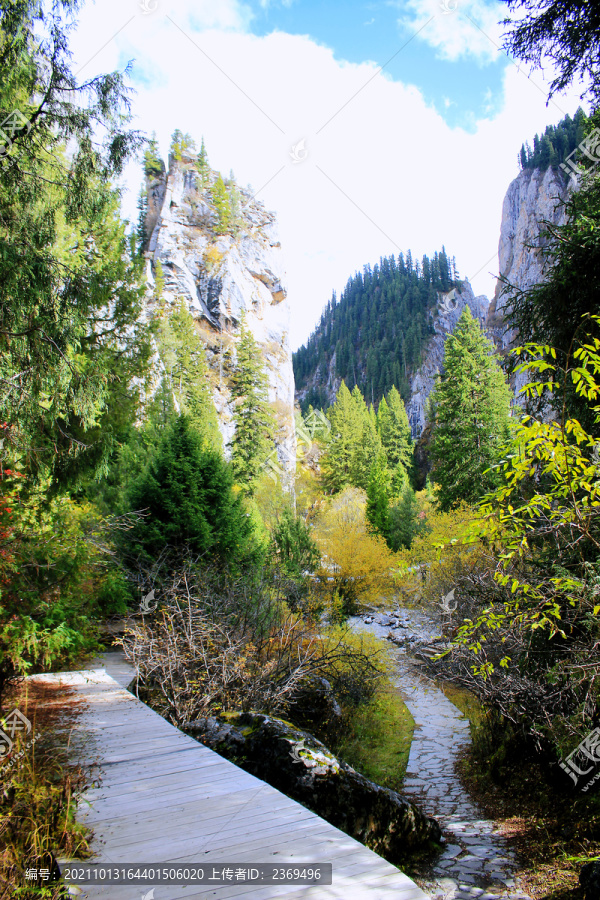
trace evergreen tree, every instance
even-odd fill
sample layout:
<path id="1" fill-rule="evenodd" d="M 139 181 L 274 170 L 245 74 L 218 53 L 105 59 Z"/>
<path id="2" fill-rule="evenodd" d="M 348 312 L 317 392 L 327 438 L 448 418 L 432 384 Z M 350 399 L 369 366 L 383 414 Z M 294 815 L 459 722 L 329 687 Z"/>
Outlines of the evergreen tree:
<path id="1" fill-rule="evenodd" d="M 193 318 L 184 300 L 180 300 L 179 304 L 169 317 L 165 312 L 161 317 L 159 327 L 159 349 L 163 363 L 168 373 L 170 386 L 180 411 L 188 416 L 191 425 L 199 430 L 208 446 L 216 450 L 222 450 L 222 441 L 218 425 L 218 419 L 210 388 L 204 347 L 196 331 Z"/>
<path id="2" fill-rule="evenodd" d="M 469 307 L 465 307 L 454 332 L 447 337 L 445 345 L 444 370 L 431 396 L 431 410 L 433 430 L 431 453 L 434 480 L 438 487 L 438 502 L 442 510 L 447 510 L 462 500 L 473 504 L 498 483 L 498 474 L 488 469 L 500 460 L 503 448 L 509 437 L 510 392 L 496 357 L 492 343 L 483 334 L 477 320 L 472 317 Z"/>
<path id="3" fill-rule="evenodd" d="M 0 0 L 2 49 L 0 67 L 4 111 L 15 111 L 13 125 L 2 126 L 12 136 L 0 172 L 0 382 L 0 421 L 16 428 L 23 455 L 19 468 L 50 474 L 63 484 L 95 472 L 105 464 L 119 428 L 136 416 L 150 353 L 148 329 L 141 322 L 140 312 L 143 301 L 142 262 L 133 251 L 119 213 L 119 194 L 112 184 L 142 140 L 137 133 L 124 131 L 127 98 L 123 78 L 116 73 L 97 77 L 79 87 L 70 66 L 65 16 L 69 16 L 73 3 L 57 1 L 49 12 L 34 2 Z M 104 131 L 101 146 L 96 139 L 99 125 Z"/>
<path id="4" fill-rule="evenodd" d="M 510 56 L 539 67 L 551 62 L 550 70 L 554 73 L 550 88 L 550 97 L 565 90 L 571 83 L 580 81 L 584 86 L 582 96 L 589 95 L 596 107 L 600 98 L 600 69 L 598 65 L 598 47 L 600 43 L 600 21 L 595 6 L 578 0 L 508 0 L 509 9 L 517 14 L 514 19 L 505 19 L 503 23 L 509 26 L 503 45 Z"/>
<path id="5" fill-rule="evenodd" d="M 225 566 L 252 559 L 257 551 L 250 522 L 240 499 L 234 495 L 232 470 L 219 453 L 206 448 L 200 435 L 185 415 L 180 415 L 165 430 L 156 454 L 129 492 L 129 509 L 147 512 L 125 536 L 129 554 L 153 561 L 166 549 L 178 555 L 190 553 L 215 559 Z"/>
<path id="6" fill-rule="evenodd" d="M 144 153 L 144 172 L 147 178 L 159 178 L 165 173 L 165 167 L 163 161 L 160 157 L 156 132 L 153 132 L 152 137 Z"/>
<path id="7" fill-rule="evenodd" d="M 397 389 L 393 386 L 387 396 L 387 401 L 384 397 L 379 406 L 377 417 L 377 422 L 380 438 L 387 457 L 389 467 L 394 470 L 400 465 L 408 472 L 412 451 L 412 442 L 410 426 L 404 403 Z"/>
<path id="8" fill-rule="evenodd" d="M 358 412 L 346 384 L 342 381 L 334 403 L 327 413 L 327 417 L 332 425 L 329 440 L 321 461 L 324 485 L 329 492 L 336 493 L 352 483 L 352 465 L 353 455 L 362 431 Z"/>
<path id="9" fill-rule="evenodd" d="M 268 403 L 268 380 L 258 345 L 249 329 L 242 323 L 231 392 L 234 403 L 234 414 L 235 431 L 232 443 L 232 461 L 237 480 L 245 492 L 252 494 L 261 469 L 272 447 L 274 427 L 273 415 Z"/>
<path id="10" fill-rule="evenodd" d="M 311 574 L 317 569 L 321 559 L 321 554 L 318 547 L 312 537 L 309 527 L 301 517 L 296 517 L 290 508 L 286 507 L 274 525 L 272 533 L 272 542 L 278 561 L 286 575 L 296 580 L 303 580 L 307 572 Z"/>
<path id="11" fill-rule="evenodd" d="M 221 174 L 219 173 L 212 187 L 212 198 L 217 214 L 217 222 L 215 230 L 217 234 L 225 234 L 230 230 L 232 223 L 232 216 L 231 201 Z"/>
<path id="12" fill-rule="evenodd" d="M 177 162 L 181 162 L 183 160 L 183 156 L 191 154 L 195 152 L 196 148 L 195 142 L 189 133 L 184 133 L 177 129 L 173 133 L 171 141 L 170 152 L 173 157 Z"/>
<path id="13" fill-rule="evenodd" d="M 203 190 L 209 185 L 210 167 L 205 146 L 204 137 L 202 137 L 201 148 L 198 157 L 198 170 L 200 174 L 201 186 Z"/>
<path id="14" fill-rule="evenodd" d="M 390 514 L 389 495 L 390 487 L 387 471 L 380 460 L 376 460 L 371 469 L 367 491 L 366 518 L 373 529 L 388 541 L 390 529 Z"/>
<path id="15" fill-rule="evenodd" d="M 148 239 L 146 231 L 147 201 L 147 192 L 145 186 L 141 186 L 137 204 L 138 214 L 138 219 L 135 238 L 137 254 L 141 254 L 146 247 Z"/>
<path id="16" fill-rule="evenodd" d="M 163 294 L 165 281 L 164 278 L 164 273 L 161 261 L 157 260 L 154 265 L 154 290 L 153 295 L 155 300 L 160 304 Z"/>
<path id="17" fill-rule="evenodd" d="M 390 508 L 388 515 L 389 523 L 387 537 L 388 546 L 395 552 L 404 548 L 409 549 L 415 537 L 424 531 L 426 526 L 419 518 L 419 509 L 415 494 L 410 485 L 406 484 L 399 501 Z"/>
<path id="18" fill-rule="evenodd" d="M 375 406 L 394 385 L 403 396 L 407 396 L 410 386 L 409 377 L 421 360 L 423 352 L 434 331 L 432 317 L 440 292 L 448 291 L 456 283 L 457 273 L 444 248 L 430 260 L 425 256 L 418 267 L 413 264 L 411 255 L 407 253 L 408 267 L 403 256 L 383 258 L 373 267 L 367 266 L 349 280 L 340 298 L 333 297 L 324 311 L 318 326 L 305 345 L 294 354 L 294 373 L 298 390 L 308 389 L 301 407 L 304 413 L 309 404 L 321 405 L 324 392 L 319 380 L 323 381 L 331 370 L 351 389 L 358 386 L 366 400 Z"/>
<path id="19" fill-rule="evenodd" d="M 355 412 L 355 418 L 358 425 L 357 437 L 352 453 L 350 465 L 350 476 L 352 485 L 366 490 L 368 486 L 372 466 L 375 461 L 380 461 L 383 455 L 381 441 L 377 432 L 376 419 L 374 412 L 370 413 L 359 389 L 356 385 L 352 393 L 352 401 Z"/>

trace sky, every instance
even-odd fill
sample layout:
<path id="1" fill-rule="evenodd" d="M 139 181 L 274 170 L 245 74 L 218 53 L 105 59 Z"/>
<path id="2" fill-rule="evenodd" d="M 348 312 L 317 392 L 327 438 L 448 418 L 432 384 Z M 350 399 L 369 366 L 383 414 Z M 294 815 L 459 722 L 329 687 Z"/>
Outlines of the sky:
<path id="1" fill-rule="evenodd" d="M 350 276 L 383 257 L 410 249 L 414 257 L 431 256 L 443 246 L 477 293 L 493 297 L 503 196 L 518 171 L 517 155 L 522 143 L 582 106 L 577 86 L 546 104 L 551 72 L 532 71 L 510 59 L 502 49 L 503 20 L 508 4 L 489 0 L 197 0 L 88 0 L 78 15 L 78 24 L 70 40 L 79 80 L 129 66 L 133 127 L 157 138 L 165 161 L 173 131 L 178 128 L 205 142 L 211 167 L 234 177 L 277 214 L 292 312 L 291 343 L 296 349 L 313 330 L 334 289 L 339 295 Z M 124 179 L 123 213 L 134 222 L 143 172 L 138 161 L 127 168 Z"/>

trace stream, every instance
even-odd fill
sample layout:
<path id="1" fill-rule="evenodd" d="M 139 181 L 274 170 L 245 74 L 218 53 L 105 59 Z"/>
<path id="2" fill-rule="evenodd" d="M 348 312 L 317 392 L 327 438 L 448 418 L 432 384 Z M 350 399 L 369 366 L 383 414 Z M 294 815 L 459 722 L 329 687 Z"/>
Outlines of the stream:
<path id="1" fill-rule="evenodd" d="M 469 721 L 417 664 L 410 651 L 425 646 L 439 634 L 439 625 L 428 615 L 418 610 L 401 609 L 392 614 L 379 612 L 350 619 L 352 630 L 366 630 L 383 639 L 395 638 L 389 649 L 397 667 L 391 680 L 398 688 L 416 723 L 402 794 L 414 801 L 427 813 L 438 820 L 447 842 L 438 858 L 418 875 L 421 887 L 437 900 L 500 900 L 528 900 L 528 896 L 517 889 L 513 876 L 517 863 L 494 822 L 484 817 L 473 800 L 466 794 L 455 768 L 456 760 L 471 742 Z"/>

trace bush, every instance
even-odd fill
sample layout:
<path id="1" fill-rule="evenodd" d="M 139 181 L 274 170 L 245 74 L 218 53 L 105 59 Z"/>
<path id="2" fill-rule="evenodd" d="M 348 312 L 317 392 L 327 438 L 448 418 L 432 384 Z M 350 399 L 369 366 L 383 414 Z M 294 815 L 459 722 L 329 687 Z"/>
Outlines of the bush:
<path id="1" fill-rule="evenodd" d="M 129 493 L 129 508 L 144 513 L 127 537 L 127 554 L 147 563 L 163 554 L 166 548 L 176 556 L 207 556 L 229 565 L 258 562 L 263 551 L 255 538 L 250 518 L 239 495 L 234 494 L 231 468 L 218 452 L 206 448 L 201 435 L 190 423 L 187 417 L 182 415 L 166 428 L 156 454 Z"/>

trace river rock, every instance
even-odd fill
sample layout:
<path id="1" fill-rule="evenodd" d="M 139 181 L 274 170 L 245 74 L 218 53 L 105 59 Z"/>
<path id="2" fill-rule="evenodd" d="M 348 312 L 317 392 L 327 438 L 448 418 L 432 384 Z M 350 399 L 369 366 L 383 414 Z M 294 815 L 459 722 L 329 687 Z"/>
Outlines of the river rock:
<path id="1" fill-rule="evenodd" d="M 202 718 L 189 723 L 183 729 L 214 750 L 252 774 L 306 806 L 392 863 L 399 864 L 414 851 L 441 841 L 441 830 L 437 822 L 396 792 L 373 783 L 331 753 L 327 747 L 310 734 L 279 718 L 251 712 L 224 714 L 223 718 Z"/>

